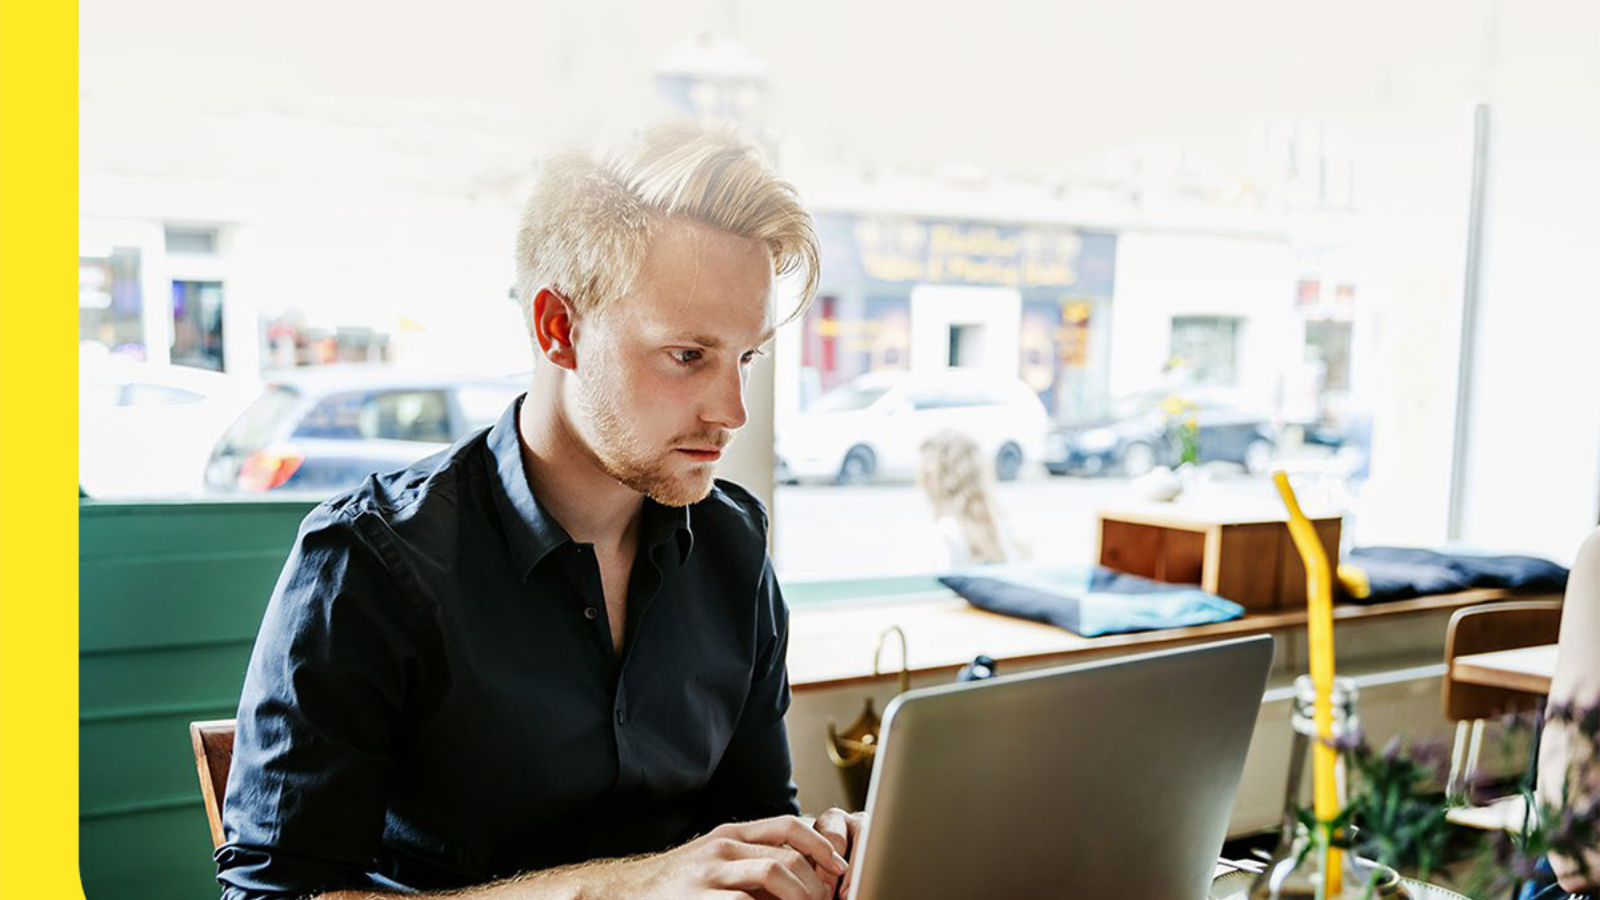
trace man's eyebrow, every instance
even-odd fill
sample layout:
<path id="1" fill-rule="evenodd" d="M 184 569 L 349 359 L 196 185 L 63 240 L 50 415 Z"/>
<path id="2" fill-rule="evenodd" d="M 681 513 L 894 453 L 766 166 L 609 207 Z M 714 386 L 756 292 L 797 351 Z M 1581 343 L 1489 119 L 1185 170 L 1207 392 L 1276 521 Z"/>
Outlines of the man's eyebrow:
<path id="1" fill-rule="evenodd" d="M 704 334 L 682 334 L 673 339 L 673 343 L 696 344 L 711 349 L 722 349 L 726 344 L 720 337 Z M 777 328 L 770 328 L 757 339 L 753 346 L 758 347 L 763 346 L 775 336 Z"/>

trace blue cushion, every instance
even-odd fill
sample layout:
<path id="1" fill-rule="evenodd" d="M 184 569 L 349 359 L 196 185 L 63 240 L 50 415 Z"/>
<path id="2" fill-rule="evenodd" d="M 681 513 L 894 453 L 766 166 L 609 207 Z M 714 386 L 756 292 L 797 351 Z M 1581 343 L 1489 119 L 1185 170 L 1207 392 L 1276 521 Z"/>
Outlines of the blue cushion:
<path id="1" fill-rule="evenodd" d="M 1371 603 L 1462 591 L 1471 588 L 1500 588 L 1532 592 L 1559 593 L 1564 589 L 1568 575 L 1567 569 L 1551 561 L 1526 556 L 1493 555 L 1457 550 L 1447 552 L 1421 548 L 1379 546 L 1352 549 L 1348 562 L 1365 573 L 1371 587 L 1370 595 L 1360 602 Z"/>
<path id="2" fill-rule="evenodd" d="M 1042 563 L 1007 563 L 963 568 L 938 579 L 979 609 L 1052 624 L 1085 637 L 1215 623 L 1241 617 L 1245 610 L 1235 603 L 1193 587 L 1168 584 L 1121 573 L 1098 566 L 1071 566 Z"/>

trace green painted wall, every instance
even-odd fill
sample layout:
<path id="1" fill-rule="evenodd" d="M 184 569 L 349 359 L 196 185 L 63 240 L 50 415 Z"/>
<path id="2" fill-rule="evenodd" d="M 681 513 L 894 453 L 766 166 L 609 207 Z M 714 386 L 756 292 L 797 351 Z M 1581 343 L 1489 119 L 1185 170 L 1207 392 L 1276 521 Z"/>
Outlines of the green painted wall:
<path id="1" fill-rule="evenodd" d="M 80 502 L 80 853 L 83 884 L 87 900 L 197 900 L 219 896 L 210 855 L 210 840 L 187 731 L 190 720 L 233 717 L 248 656 L 264 607 L 309 501 L 246 503 L 100 503 Z"/>

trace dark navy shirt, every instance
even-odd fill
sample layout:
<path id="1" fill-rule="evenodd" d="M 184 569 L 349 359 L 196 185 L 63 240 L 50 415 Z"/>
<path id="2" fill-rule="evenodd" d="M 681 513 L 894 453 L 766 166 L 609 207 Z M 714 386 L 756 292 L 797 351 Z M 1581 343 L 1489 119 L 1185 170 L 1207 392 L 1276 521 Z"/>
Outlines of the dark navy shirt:
<path id="1" fill-rule="evenodd" d="M 552 865 L 666 849 L 724 822 L 798 812 L 783 718 L 790 700 L 786 674 L 787 614 L 766 553 L 766 512 L 758 501 L 738 486 L 720 480 L 705 501 L 674 509 L 646 500 L 639 547 L 630 577 L 625 646 L 614 651 L 594 548 L 574 541 L 541 507 L 526 478 L 516 424 L 517 401 L 495 426 L 401 472 L 370 478 L 361 487 L 318 506 L 305 521 L 267 609 L 245 680 L 224 814 L 225 844 L 215 853 L 224 899 L 285 898 L 340 888 L 430 890 L 467 886 Z"/>

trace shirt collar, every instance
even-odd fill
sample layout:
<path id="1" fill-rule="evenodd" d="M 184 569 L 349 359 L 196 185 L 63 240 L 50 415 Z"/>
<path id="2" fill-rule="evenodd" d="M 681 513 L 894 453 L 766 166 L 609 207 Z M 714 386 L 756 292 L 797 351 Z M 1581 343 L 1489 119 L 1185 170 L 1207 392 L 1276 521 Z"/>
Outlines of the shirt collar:
<path id="1" fill-rule="evenodd" d="M 691 506 L 671 507 L 660 504 L 647 497 L 644 502 L 644 546 L 652 549 L 675 537 L 679 564 L 683 565 L 687 561 L 694 543 L 691 525 Z"/>
<path id="2" fill-rule="evenodd" d="M 531 490 L 524 465 L 517 419 L 524 394 L 511 403 L 487 435 L 487 444 L 500 490 L 494 491 L 496 503 L 520 577 L 524 578 L 553 550 L 572 540 L 567 531 L 545 510 Z M 668 507 L 645 498 L 643 524 L 644 546 L 651 549 L 675 536 L 680 565 L 686 562 L 693 546 L 689 507 Z"/>
<path id="3" fill-rule="evenodd" d="M 500 490 L 494 491 L 494 499 L 520 575 L 524 579 L 540 561 L 553 550 L 571 540 L 570 535 L 543 507 L 531 491 L 523 461 L 521 440 L 518 427 L 518 415 L 524 394 L 511 403 L 487 435 L 487 446 L 493 462 Z"/>

